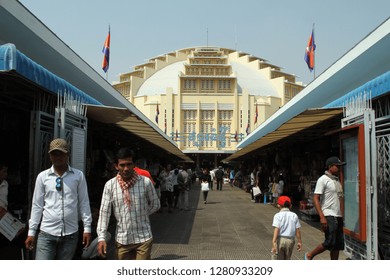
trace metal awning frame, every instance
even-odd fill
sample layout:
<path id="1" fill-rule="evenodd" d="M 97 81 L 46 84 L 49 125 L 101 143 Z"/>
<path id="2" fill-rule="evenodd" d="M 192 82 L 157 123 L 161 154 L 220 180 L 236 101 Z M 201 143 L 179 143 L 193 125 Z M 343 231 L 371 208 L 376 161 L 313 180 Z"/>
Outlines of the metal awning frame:
<path id="1" fill-rule="evenodd" d="M 254 142 L 243 148 L 225 159 L 224 162 L 228 162 L 234 160 L 244 156 L 254 151 L 265 147 L 272 144 L 275 144 L 280 141 L 288 139 L 288 137 L 299 137 L 299 134 L 303 134 L 304 131 L 306 131 L 306 136 L 310 135 L 313 136 L 313 131 L 309 129 L 326 121 L 338 117 L 341 119 L 343 112 L 343 108 L 334 108 L 330 109 L 308 109 L 287 121 L 275 130 L 258 139 Z M 330 131 L 323 131 L 323 129 L 318 129 L 316 135 L 323 134 Z M 306 137 L 301 135 L 301 139 Z"/>
<path id="2" fill-rule="evenodd" d="M 152 127 L 135 114 L 126 108 L 122 108 L 96 105 L 86 105 L 87 111 L 87 117 L 102 123 L 115 125 L 143 139 L 173 155 L 183 162 L 193 162 L 193 160 L 182 152 L 173 141 L 161 132 L 161 133 Z"/>

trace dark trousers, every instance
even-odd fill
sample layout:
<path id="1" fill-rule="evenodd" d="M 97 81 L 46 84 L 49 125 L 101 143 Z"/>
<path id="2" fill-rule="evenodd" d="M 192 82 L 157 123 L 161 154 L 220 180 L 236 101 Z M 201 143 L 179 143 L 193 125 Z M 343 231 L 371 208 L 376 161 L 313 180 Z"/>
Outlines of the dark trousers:
<path id="1" fill-rule="evenodd" d="M 223 179 L 217 179 L 216 183 L 217 185 L 217 190 L 222 190 L 222 187 Z"/>
<path id="2" fill-rule="evenodd" d="M 204 191 L 202 192 L 203 194 L 204 201 L 207 201 L 208 191 Z"/>
<path id="3" fill-rule="evenodd" d="M 169 191 L 162 191 L 161 194 L 161 206 L 166 205 L 166 203 L 168 207 L 171 208 L 173 207 L 173 192 Z"/>
<path id="4" fill-rule="evenodd" d="M 174 185 L 174 190 L 173 194 L 174 198 L 174 207 L 176 208 L 177 206 L 180 193 L 181 189 L 180 191 L 180 185 Z"/>

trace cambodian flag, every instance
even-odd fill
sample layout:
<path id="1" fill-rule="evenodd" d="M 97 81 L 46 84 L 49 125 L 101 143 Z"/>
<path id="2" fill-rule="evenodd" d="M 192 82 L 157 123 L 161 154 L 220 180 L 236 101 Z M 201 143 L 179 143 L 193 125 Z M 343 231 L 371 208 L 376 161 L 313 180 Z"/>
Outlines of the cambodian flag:
<path id="1" fill-rule="evenodd" d="M 314 39 L 314 29 L 313 27 L 311 35 L 309 39 L 304 58 L 310 70 L 310 72 L 313 71 L 314 67 L 314 56 L 316 47 Z"/>
<path id="2" fill-rule="evenodd" d="M 257 122 L 258 114 L 258 111 L 257 104 L 255 105 L 256 107 L 255 115 L 254 124 L 258 123 Z"/>
<path id="3" fill-rule="evenodd" d="M 158 122 L 158 115 L 160 114 L 159 109 L 158 103 L 156 109 L 156 113 L 155 120 L 157 124 Z"/>
<path id="4" fill-rule="evenodd" d="M 110 29 L 109 27 L 109 31 L 105 41 L 104 46 L 102 51 L 104 55 L 102 66 L 103 71 L 106 72 L 108 71 L 109 65 L 110 46 Z"/>

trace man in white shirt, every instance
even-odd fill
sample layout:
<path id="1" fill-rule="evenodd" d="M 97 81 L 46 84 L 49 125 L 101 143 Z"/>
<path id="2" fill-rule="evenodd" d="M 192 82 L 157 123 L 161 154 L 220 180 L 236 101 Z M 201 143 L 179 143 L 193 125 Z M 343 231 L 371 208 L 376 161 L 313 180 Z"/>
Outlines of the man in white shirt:
<path id="1" fill-rule="evenodd" d="M 36 260 L 52 260 L 57 259 L 64 260 L 68 260 L 73 258 L 77 248 L 78 240 L 79 219 L 83 222 L 84 229 L 82 242 L 85 248 L 89 246 L 91 237 L 91 224 L 92 220 L 86 180 L 84 174 L 79 170 L 69 166 L 69 147 L 65 139 L 57 138 L 50 143 L 49 154 L 52 163 L 52 167 L 40 173 L 37 177 L 32 202 L 31 217 L 29 221 L 29 229 L 27 238 L 25 242 L 27 250 L 33 250 L 36 242 Z M 36 241 L 35 239 L 38 229 L 40 230 Z"/>
<path id="2" fill-rule="evenodd" d="M 305 253 L 304 259 L 309 260 L 313 259 L 316 255 L 320 254 L 326 250 L 330 250 L 330 260 L 337 260 L 339 257 L 339 251 L 344 249 L 343 220 L 342 214 L 343 204 L 343 190 L 340 182 L 337 176 L 339 173 L 341 166 L 345 165 L 345 162 L 341 162 L 338 157 L 333 156 L 327 159 L 326 164 L 326 169 L 325 174 L 320 177 L 317 181 L 314 193 L 313 202 L 319 216 L 322 229 L 325 234 L 325 238 L 324 242 L 318 245 L 315 249 L 310 252 Z"/>

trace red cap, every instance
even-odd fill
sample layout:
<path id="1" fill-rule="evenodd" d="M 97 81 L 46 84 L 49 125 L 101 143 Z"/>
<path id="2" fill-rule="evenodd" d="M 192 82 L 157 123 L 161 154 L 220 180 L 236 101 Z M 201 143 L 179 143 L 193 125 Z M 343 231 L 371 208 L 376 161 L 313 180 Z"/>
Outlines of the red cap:
<path id="1" fill-rule="evenodd" d="M 289 197 L 287 196 L 280 196 L 278 199 L 278 204 L 283 207 L 285 203 L 285 202 L 289 202 L 291 205 L 291 201 Z"/>

